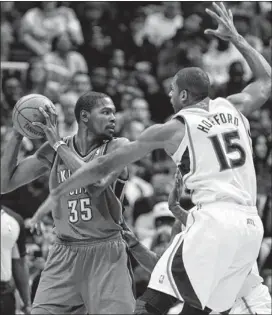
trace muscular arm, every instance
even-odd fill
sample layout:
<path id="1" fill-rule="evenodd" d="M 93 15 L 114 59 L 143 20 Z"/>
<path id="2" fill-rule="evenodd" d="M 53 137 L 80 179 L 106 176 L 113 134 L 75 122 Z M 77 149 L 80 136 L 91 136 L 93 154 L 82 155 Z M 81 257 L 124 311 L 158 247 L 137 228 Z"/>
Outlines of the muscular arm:
<path id="1" fill-rule="evenodd" d="M 17 160 L 20 147 L 23 138 L 18 132 L 14 131 L 12 132 L 11 137 L 6 146 L 3 156 L 1 160 L 1 193 L 7 193 L 34 180 L 42 175 L 47 171 L 50 164 L 49 161 L 53 154 L 53 148 L 52 150 L 47 142 L 33 155 L 19 162 L 19 164 Z M 45 158 L 48 157 L 48 160 Z"/>
<path id="2" fill-rule="evenodd" d="M 77 171 L 81 167 L 86 165 L 86 162 L 83 161 L 75 155 L 67 145 L 63 145 L 59 147 L 58 152 L 59 155 L 65 164 L 71 171 L 73 173 Z M 98 196 L 110 185 L 119 177 L 122 172 L 126 172 L 126 170 L 116 170 L 106 175 L 99 183 L 95 183 L 91 185 L 87 186 L 87 190 L 91 196 Z M 129 142 L 126 138 L 119 138 L 114 140 L 108 146 L 109 153 L 113 151 Z M 82 183 L 79 185 L 82 187 Z"/>
<path id="3" fill-rule="evenodd" d="M 241 35 L 237 34 L 237 35 L 233 37 L 231 41 L 240 52 L 246 60 L 253 74 L 254 82 L 245 87 L 245 89 L 240 93 L 229 96 L 228 100 L 236 106 L 244 115 L 248 115 L 254 111 L 259 108 L 267 101 L 271 94 L 271 68 L 270 66 L 263 56 L 252 47 L 248 43 Z"/>
<path id="4" fill-rule="evenodd" d="M 165 124 L 159 125 L 155 125 L 149 128 L 142 133 L 138 140 L 129 143 L 111 153 L 96 159 L 87 163 L 77 171 L 67 180 L 56 188 L 52 193 L 57 198 L 64 193 L 71 191 L 80 185 L 81 186 L 86 186 L 95 183 L 113 171 L 120 171 L 127 165 L 138 160 L 154 150 L 155 149 L 165 147 L 165 142 L 169 140 L 174 136 L 176 132 L 184 132 L 183 126 L 176 120 L 171 120 Z"/>
<path id="5" fill-rule="evenodd" d="M 188 211 L 187 211 L 178 204 L 177 204 L 170 207 L 169 208 L 176 218 L 180 223 L 181 224 L 186 225 L 187 221 L 188 213 Z"/>

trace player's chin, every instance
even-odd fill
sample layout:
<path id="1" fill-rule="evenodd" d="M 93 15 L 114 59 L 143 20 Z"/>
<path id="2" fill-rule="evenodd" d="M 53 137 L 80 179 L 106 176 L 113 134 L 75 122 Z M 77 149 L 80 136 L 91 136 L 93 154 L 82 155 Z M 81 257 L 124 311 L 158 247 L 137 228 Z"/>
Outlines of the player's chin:
<path id="1" fill-rule="evenodd" d="M 113 138 L 114 134 L 115 131 L 112 129 L 107 129 L 104 134 L 106 138 L 111 139 Z"/>

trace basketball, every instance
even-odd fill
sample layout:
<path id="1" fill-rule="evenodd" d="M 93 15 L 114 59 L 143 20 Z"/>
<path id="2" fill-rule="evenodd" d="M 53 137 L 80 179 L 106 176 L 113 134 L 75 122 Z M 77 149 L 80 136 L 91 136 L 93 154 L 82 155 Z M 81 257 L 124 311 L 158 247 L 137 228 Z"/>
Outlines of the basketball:
<path id="1" fill-rule="evenodd" d="M 22 97 L 16 104 L 13 110 L 12 119 L 14 128 L 22 135 L 30 139 L 37 139 L 42 138 L 45 136 L 43 131 L 40 127 L 32 125 L 32 122 L 38 122 L 45 123 L 45 119 L 43 115 L 39 110 L 39 107 L 43 107 L 46 111 L 46 104 L 52 104 L 52 102 L 46 97 L 42 95 L 38 94 L 29 94 L 29 95 Z"/>

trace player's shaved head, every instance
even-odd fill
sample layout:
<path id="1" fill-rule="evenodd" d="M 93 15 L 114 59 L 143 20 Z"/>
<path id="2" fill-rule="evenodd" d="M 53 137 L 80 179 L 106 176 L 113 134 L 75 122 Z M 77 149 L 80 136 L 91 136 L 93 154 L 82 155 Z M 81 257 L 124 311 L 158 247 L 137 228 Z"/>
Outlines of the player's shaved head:
<path id="1" fill-rule="evenodd" d="M 111 99 L 108 95 L 103 93 L 91 91 L 90 91 L 80 96 L 76 103 L 75 109 L 74 111 L 77 122 L 79 123 L 80 119 L 80 112 L 83 110 L 85 110 L 89 112 L 95 107 L 98 105 L 101 105 L 106 98 Z"/>
<path id="2" fill-rule="evenodd" d="M 190 93 L 194 100 L 201 100 L 209 96 L 210 82 L 209 78 L 206 72 L 204 72 L 201 68 L 195 67 L 189 67 L 181 70 L 177 72 L 175 76 L 176 84 L 180 92 L 183 90 L 187 90 Z"/>

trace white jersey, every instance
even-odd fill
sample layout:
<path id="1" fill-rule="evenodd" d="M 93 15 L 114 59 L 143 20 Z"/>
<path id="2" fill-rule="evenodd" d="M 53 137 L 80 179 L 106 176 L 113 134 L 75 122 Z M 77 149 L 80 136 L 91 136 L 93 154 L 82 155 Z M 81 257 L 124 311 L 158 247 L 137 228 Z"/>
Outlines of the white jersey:
<path id="1" fill-rule="evenodd" d="M 178 119 L 182 119 L 185 123 L 186 128 L 185 135 L 178 149 L 172 156 L 172 158 L 181 171 L 185 188 L 190 189 L 192 196 L 192 200 L 194 204 L 220 201 L 234 202 L 246 206 L 256 206 L 256 176 L 253 162 L 252 149 L 248 120 L 227 100 L 223 98 L 218 98 L 214 100 L 210 100 L 208 111 L 200 107 L 185 108 L 178 112 L 173 118 Z"/>

